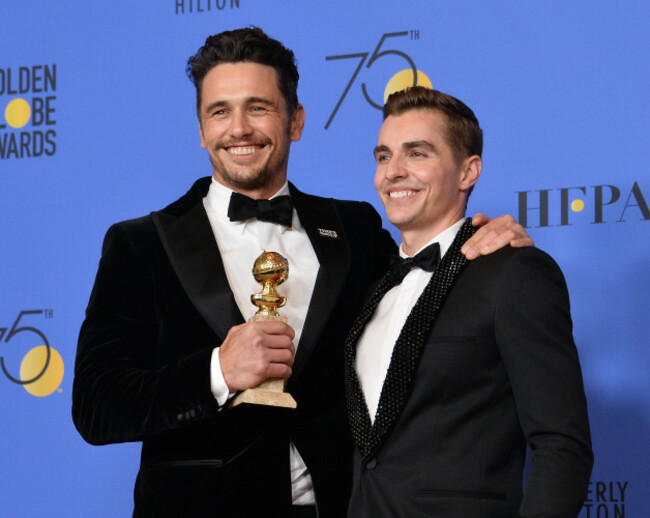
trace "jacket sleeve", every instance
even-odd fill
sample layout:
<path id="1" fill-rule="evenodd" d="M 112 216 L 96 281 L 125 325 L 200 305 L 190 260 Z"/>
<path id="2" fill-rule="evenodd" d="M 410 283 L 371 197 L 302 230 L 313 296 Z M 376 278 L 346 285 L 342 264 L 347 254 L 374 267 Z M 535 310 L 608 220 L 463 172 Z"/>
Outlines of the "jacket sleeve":
<path id="1" fill-rule="evenodd" d="M 502 280 L 496 280 L 499 286 L 494 317 L 497 343 L 512 387 L 521 426 L 532 453 L 532 467 L 519 511 L 520 517 L 574 517 L 578 515 L 585 498 L 593 462 L 586 401 L 578 355 L 573 339 L 568 293 L 563 275 L 555 262 L 543 252 L 529 247 L 511 255 Z"/>
<path id="2" fill-rule="evenodd" d="M 130 226 L 122 223 L 110 228 L 105 238 L 97 275 L 80 333 L 75 365 L 72 413 L 75 425 L 85 440 L 92 444 L 101 444 L 142 440 L 145 436 L 180 428 L 216 413 L 219 408 L 210 391 L 209 367 L 212 348 L 197 349 L 192 354 L 164 362 L 155 353 L 159 335 L 162 331 L 154 300 L 156 293 L 151 267 L 141 253 L 137 252 L 129 233 Z"/>

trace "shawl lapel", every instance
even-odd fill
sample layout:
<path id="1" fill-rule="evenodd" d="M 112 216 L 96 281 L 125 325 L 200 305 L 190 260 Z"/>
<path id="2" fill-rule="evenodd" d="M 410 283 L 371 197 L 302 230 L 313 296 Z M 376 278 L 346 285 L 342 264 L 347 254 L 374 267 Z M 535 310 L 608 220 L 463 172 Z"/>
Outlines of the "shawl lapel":
<path id="1" fill-rule="evenodd" d="M 396 342 L 380 397 L 374 424 L 370 420 L 369 413 L 356 371 L 355 364 L 357 343 L 366 325 L 355 325 L 346 342 L 346 387 L 349 419 L 353 436 L 364 459 L 370 457 L 388 437 L 403 409 L 409 396 L 422 352 L 447 294 L 468 260 L 460 253 L 460 248 L 475 231 L 471 223 L 471 219 L 467 219 L 457 234 L 449 249 L 441 261 L 407 319 Z"/>
<path id="2" fill-rule="evenodd" d="M 165 209 L 151 214 L 164 248 L 175 272 L 184 290 L 192 303 L 217 335 L 223 340 L 231 327 L 244 322 L 228 283 L 220 253 L 209 221 L 202 200 L 207 193 L 210 183 L 210 177 L 198 180 L 186 195 Z"/>
<path id="3" fill-rule="evenodd" d="M 227 280 L 221 256 L 202 202 L 210 184 L 210 177 L 198 180 L 186 195 L 165 209 L 151 214 L 164 248 L 185 292 L 196 308 L 218 336 L 224 339 L 230 328 L 244 322 Z M 299 191 L 290 182 L 289 186 L 293 203 L 314 249 L 320 264 L 313 293 L 293 367 L 293 374 L 289 382 L 290 386 L 302 370 L 315 346 L 343 288 L 350 264 L 350 253 L 344 231 L 333 200 L 306 195 Z"/>
<path id="4" fill-rule="evenodd" d="M 288 386 L 290 388 L 304 368 L 322 333 L 324 327 L 329 319 L 339 297 L 350 267 L 350 252 L 345 234 L 333 200 L 307 195 L 299 191 L 293 184 L 289 183 L 291 198 L 301 223 L 310 240 L 320 265 L 293 366 L 293 373 Z"/>

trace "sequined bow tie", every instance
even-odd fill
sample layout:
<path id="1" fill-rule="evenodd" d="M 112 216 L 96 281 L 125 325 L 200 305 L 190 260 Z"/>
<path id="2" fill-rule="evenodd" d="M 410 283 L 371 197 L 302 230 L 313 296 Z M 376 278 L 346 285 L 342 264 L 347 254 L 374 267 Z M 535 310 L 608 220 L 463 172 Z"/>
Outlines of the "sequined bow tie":
<path id="1" fill-rule="evenodd" d="M 413 267 L 418 267 L 426 271 L 430 272 L 434 271 L 440 260 L 440 250 L 439 243 L 437 242 L 428 246 L 413 257 L 405 258 L 398 256 L 391 256 L 389 260 L 391 276 L 395 285 L 400 284 L 404 278 Z"/>
<path id="2" fill-rule="evenodd" d="M 233 192 L 230 201 L 228 211 L 228 216 L 231 221 L 240 221 L 255 218 L 261 221 L 277 223 L 291 228 L 292 222 L 293 209 L 290 196 L 286 195 L 276 197 L 269 200 L 265 199 L 255 200 L 239 193 Z"/>

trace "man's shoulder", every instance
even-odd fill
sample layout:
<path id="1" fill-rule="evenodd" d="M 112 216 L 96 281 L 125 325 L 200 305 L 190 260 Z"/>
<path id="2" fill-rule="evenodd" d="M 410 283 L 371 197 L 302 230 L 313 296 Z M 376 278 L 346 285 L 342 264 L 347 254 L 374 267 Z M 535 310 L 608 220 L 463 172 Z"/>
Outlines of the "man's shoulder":
<path id="1" fill-rule="evenodd" d="M 537 247 L 520 247 L 516 248 L 508 245 L 486 256 L 482 256 L 475 260 L 470 262 L 478 265 L 485 266 L 491 265 L 505 267 L 515 265 L 521 263 L 538 262 L 557 265 L 553 257 L 543 250 Z"/>
<path id="2" fill-rule="evenodd" d="M 190 189 L 179 198 L 161 209 L 155 210 L 148 214 L 139 217 L 123 220 L 112 224 L 108 230 L 106 236 L 110 239 L 119 239 L 119 237 L 124 237 L 129 240 L 146 242 L 152 239 L 158 239 L 156 227 L 154 220 L 158 217 L 176 217 L 186 212 L 198 202 L 200 202 L 207 192 L 210 182 L 210 177 L 205 177 L 196 180 Z"/>
<path id="3" fill-rule="evenodd" d="M 552 279 L 556 282 L 565 283 L 564 275 L 558 263 L 545 251 L 535 247 L 514 248 L 507 246 L 490 254 L 468 262 L 466 270 L 476 282 L 491 284 L 499 286 L 510 286 L 514 283 L 520 284 L 519 288 L 526 290 L 528 285 L 535 284 L 528 282 L 534 279 Z"/>
<path id="4" fill-rule="evenodd" d="M 178 199 L 169 204 L 165 207 L 152 213 L 160 213 L 175 216 L 185 213 L 204 198 L 207 194 L 211 183 L 211 177 L 203 177 L 196 180 L 187 192 Z"/>
<path id="5" fill-rule="evenodd" d="M 304 206 L 316 206 L 329 205 L 333 207 L 340 213 L 344 215 L 365 215 L 373 219 L 380 219 L 379 215 L 373 206 L 369 203 L 365 201 L 350 200 L 316 195 L 303 192 L 290 183 L 290 188 L 292 196 L 301 199 Z"/>

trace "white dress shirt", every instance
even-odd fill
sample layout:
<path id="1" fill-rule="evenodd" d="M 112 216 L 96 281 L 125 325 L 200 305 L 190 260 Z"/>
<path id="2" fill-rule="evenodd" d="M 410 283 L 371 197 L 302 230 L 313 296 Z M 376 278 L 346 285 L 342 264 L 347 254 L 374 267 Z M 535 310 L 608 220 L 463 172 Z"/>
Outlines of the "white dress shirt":
<path id="1" fill-rule="evenodd" d="M 246 322 L 258 309 L 250 302 L 250 295 L 259 292 L 262 287 L 255 280 L 252 274 L 253 263 L 263 250 L 279 253 L 288 259 L 289 267 L 289 277 L 279 288 L 280 294 L 287 297 L 287 303 L 280 312 L 288 318 L 288 323 L 295 331 L 294 344 L 297 348 L 313 291 L 319 267 L 319 263 L 310 241 L 294 209 L 292 227 L 251 219 L 239 222 L 231 222 L 227 214 L 232 191 L 213 179 L 208 192 L 203 201 L 220 253 L 228 281 L 238 307 Z M 309 505 L 315 503 L 312 480 L 304 462 L 295 446 L 292 442 L 290 448 L 293 505 Z M 229 397 L 229 390 L 224 380 L 219 361 L 218 347 L 214 349 L 211 361 L 211 385 L 212 391 L 219 404 L 223 405 Z M 289 194 L 287 183 L 273 197 Z"/>
<path id="2" fill-rule="evenodd" d="M 355 366 L 368 409 L 371 421 L 374 422 L 381 393 L 395 344 L 407 319 L 420 296 L 429 282 L 433 273 L 415 267 L 410 270 L 401 283 L 387 292 L 379 303 L 375 313 L 366 326 L 358 342 Z M 435 242 L 439 242 L 441 258 L 446 253 L 465 220 L 461 219 L 434 238 L 414 254 Z M 407 257 L 401 244 L 399 253 L 401 257 Z"/>

